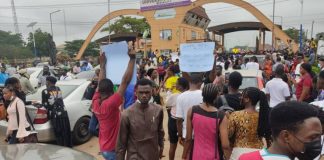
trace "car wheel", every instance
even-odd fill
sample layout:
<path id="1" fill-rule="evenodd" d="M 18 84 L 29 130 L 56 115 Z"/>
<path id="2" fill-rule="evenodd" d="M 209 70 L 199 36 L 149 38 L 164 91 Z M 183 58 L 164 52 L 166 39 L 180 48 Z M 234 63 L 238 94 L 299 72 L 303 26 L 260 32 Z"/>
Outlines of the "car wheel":
<path id="1" fill-rule="evenodd" d="M 89 128 L 90 118 L 88 117 L 81 117 L 76 123 L 73 130 L 73 140 L 74 144 L 82 144 L 86 142 L 91 138 L 91 133 L 90 135 Z"/>

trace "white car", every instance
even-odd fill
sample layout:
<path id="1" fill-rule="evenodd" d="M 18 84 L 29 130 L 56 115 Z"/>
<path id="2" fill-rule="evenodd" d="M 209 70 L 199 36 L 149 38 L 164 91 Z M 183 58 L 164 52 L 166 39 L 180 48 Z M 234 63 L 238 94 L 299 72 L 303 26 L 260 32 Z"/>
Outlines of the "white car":
<path id="1" fill-rule="evenodd" d="M 81 144 L 87 142 L 91 137 L 88 129 L 90 120 L 92 114 L 89 109 L 93 101 L 84 98 L 85 91 L 90 83 L 90 81 L 79 79 L 74 80 L 66 81 L 61 81 L 57 82 L 56 86 L 60 87 L 64 101 L 65 106 L 69 117 L 72 135 L 73 140 L 74 144 Z M 34 124 L 35 129 L 38 133 L 38 140 L 41 142 L 47 142 L 55 140 L 54 132 L 51 124 L 47 117 L 47 110 L 44 108 L 38 108 L 32 105 L 25 106 Z M 27 101 L 36 101 L 41 102 L 41 94 L 45 87 L 45 86 L 38 88 L 38 91 L 34 94 L 27 96 Z M 0 130 L 1 134 L 6 133 L 7 125 L 7 121 L 0 121 Z"/>
<path id="2" fill-rule="evenodd" d="M 223 72 L 225 76 L 225 78 L 232 72 L 236 71 L 240 73 L 242 76 L 243 77 L 242 84 L 239 89 L 239 90 L 243 91 L 246 88 L 250 87 L 254 87 L 258 88 L 263 91 L 264 91 L 264 82 L 261 70 L 236 70 L 230 69 L 228 70 Z"/>

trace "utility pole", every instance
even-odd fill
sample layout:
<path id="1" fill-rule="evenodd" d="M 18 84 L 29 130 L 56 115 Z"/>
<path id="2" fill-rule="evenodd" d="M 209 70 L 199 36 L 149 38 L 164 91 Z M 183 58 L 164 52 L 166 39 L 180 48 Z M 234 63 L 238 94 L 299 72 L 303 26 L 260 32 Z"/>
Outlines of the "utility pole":
<path id="1" fill-rule="evenodd" d="M 28 25 L 27 26 L 27 27 L 31 27 L 32 29 L 33 40 L 34 52 L 35 57 L 37 57 L 36 45 L 35 36 L 35 35 L 33 27 L 37 24 L 37 22 L 33 22 Z"/>
<path id="2" fill-rule="evenodd" d="M 17 17 L 16 12 L 14 1 L 15 0 L 11 0 L 11 5 L 13 17 L 14 25 L 15 33 L 18 34 L 19 33 L 19 29 Z"/>
<path id="3" fill-rule="evenodd" d="M 303 26 L 302 22 L 303 16 L 303 0 L 300 0 L 301 4 L 301 9 L 300 22 L 301 20 L 300 29 L 300 36 L 299 40 L 300 46 L 300 52 L 302 52 L 303 45 L 302 47 L 303 43 Z"/>
<path id="4" fill-rule="evenodd" d="M 275 47 L 274 44 L 275 46 L 274 42 L 275 44 L 275 38 L 276 40 L 275 36 L 274 31 L 275 33 L 274 29 L 275 31 L 275 0 L 273 0 L 273 21 L 272 36 L 272 47 L 273 51 Z"/>
<path id="5" fill-rule="evenodd" d="M 313 29 L 315 21 L 313 19 L 312 23 L 311 32 L 311 38 L 313 38 Z"/>
<path id="6" fill-rule="evenodd" d="M 54 40 L 53 32 L 52 21 L 52 14 L 56 13 L 61 11 L 62 10 L 57 10 L 55 11 L 50 13 L 50 20 L 51 30 L 51 34 Z"/>
<path id="7" fill-rule="evenodd" d="M 63 9 L 64 19 L 64 23 L 65 37 L 65 41 L 67 41 L 67 32 L 66 19 L 65 9 Z"/>
<path id="8" fill-rule="evenodd" d="M 110 0 L 108 0 L 108 18 L 110 18 Z M 108 36 L 108 44 L 112 43 L 111 42 L 110 30 L 109 30 L 108 31 L 109 35 Z M 108 30 L 110 26 L 110 24 L 111 20 L 109 20 L 108 23 Z"/>

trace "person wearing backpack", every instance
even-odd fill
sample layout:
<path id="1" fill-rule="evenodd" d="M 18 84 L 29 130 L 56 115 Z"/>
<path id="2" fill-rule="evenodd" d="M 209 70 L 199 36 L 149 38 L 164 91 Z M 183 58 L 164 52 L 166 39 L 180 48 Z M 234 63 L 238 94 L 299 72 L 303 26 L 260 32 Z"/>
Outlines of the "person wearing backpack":
<path id="1" fill-rule="evenodd" d="M 54 132 L 56 139 L 57 145 L 65 146 L 68 147 L 72 147 L 72 139 L 71 132 L 70 123 L 67 111 L 66 111 L 63 100 L 62 93 L 59 87 L 55 86 L 57 80 L 54 76 L 50 76 L 46 78 L 46 86 L 47 88 L 42 91 L 42 105 L 47 109 L 48 113 L 49 120 L 51 120 L 51 123 L 54 130 Z"/>
<path id="2" fill-rule="evenodd" d="M 228 94 L 223 95 L 219 96 L 216 100 L 215 106 L 219 109 L 222 110 L 222 108 L 226 107 L 227 109 L 225 110 L 238 111 L 243 109 L 245 108 L 241 106 L 240 101 L 241 94 L 239 91 L 239 87 L 241 86 L 243 78 L 241 74 L 240 73 L 235 71 L 230 74 L 228 80 L 229 78 L 228 87 Z M 228 108 L 230 107 L 231 109 Z"/>

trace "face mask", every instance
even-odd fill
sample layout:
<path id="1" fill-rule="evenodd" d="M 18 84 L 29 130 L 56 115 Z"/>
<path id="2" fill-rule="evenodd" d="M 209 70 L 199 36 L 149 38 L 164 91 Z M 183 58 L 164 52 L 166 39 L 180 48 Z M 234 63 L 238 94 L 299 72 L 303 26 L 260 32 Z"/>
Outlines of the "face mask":
<path id="1" fill-rule="evenodd" d="M 312 160 L 317 157 L 321 153 L 322 149 L 321 139 L 316 140 L 309 142 L 303 142 L 297 138 L 297 137 L 295 138 L 299 140 L 297 141 L 299 141 L 304 144 L 304 152 L 300 152 L 295 156 L 300 160 Z"/>

